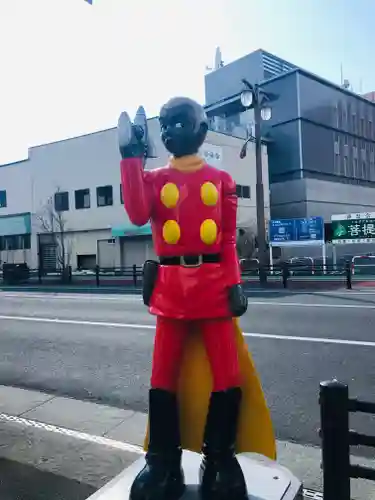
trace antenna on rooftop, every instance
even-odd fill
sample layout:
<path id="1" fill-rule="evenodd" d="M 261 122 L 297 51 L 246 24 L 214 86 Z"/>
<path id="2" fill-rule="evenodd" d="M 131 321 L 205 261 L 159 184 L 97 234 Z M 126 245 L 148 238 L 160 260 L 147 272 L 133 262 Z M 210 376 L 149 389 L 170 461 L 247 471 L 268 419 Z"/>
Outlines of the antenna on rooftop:
<path id="1" fill-rule="evenodd" d="M 222 55 L 220 47 L 217 47 L 215 52 L 214 67 L 208 66 L 205 67 L 206 71 L 214 71 L 224 66 L 224 63 L 222 59 Z"/>

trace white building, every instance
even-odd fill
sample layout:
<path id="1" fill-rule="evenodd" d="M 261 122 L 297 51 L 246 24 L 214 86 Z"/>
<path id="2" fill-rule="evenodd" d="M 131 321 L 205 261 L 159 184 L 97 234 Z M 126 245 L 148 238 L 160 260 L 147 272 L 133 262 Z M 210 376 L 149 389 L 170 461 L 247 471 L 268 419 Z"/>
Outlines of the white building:
<path id="1" fill-rule="evenodd" d="M 102 267 L 123 267 L 135 264 L 140 265 L 154 254 L 149 227 L 139 228 L 131 225 L 121 202 L 119 156 L 117 141 L 117 132 L 115 128 L 31 148 L 28 160 L 7 165 L 0 166 L 0 262 L 27 262 L 31 268 L 37 268 L 42 260 L 44 267 L 56 265 L 56 242 L 51 233 L 51 220 L 56 219 L 55 202 L 62 220 L 54 220 L 53 226 L 56 233 L 63 227 L 66 262 L 72 265 L 73 269 L 91 267 L 97 263 Z M 255 153 L 253 144 L 249 144 L 248 156 L 242 160 L 238 156 L 244 140 L 210 130 L 201 152 L 210 164 L 228 170 L 236 181 L 239 195 L 238 227 L 254 226 L 256 219 L 255 194 Z M 167 164 L 168 154 L 160 140 L 158 119 L 149 119 L 150 132 L 155 142 L 158 158 L 148 160 L 147 168 L 151 169 Z M 269 218 L 269 192 L 267 155 L 264 147 L 263 158 L 263 167 L 266 213 Z"/>

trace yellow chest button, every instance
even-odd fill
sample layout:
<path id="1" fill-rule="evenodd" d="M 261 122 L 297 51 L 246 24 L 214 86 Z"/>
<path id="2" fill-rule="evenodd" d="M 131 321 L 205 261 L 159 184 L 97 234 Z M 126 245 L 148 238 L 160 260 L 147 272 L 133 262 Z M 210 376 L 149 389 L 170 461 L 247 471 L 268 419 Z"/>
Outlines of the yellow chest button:
<path id="1" fill-rule="evenodd" d="M 213 183 L 209 182 L 205 182 L 201 187 L 201 198 L 204 204 L 208 206 L 214 206 L 217 204 L 219 195 L 218 191 L 216 187 Z"/>
<path id="2" fill-rule="evenodd" d="M 181 234 L 181 232 L 179 224 L 174 220 L 168 220 L 164 223 L 162 231 L 163 237 L 163 238 L 165 242 L 172 245 L 177 243 L 179 241 Z"/>
<path id="3" fill-rule="evenodd" d="M 179 190 L 177 186 L 173 183 L 166 183 L 161 190 L 160 195 L 161 202 L 162 202 L 164 206 L 168 208 L 172 208 L 176 207 L 177 204 L 179 199 Z"/>
<path id="4" fill-rule="evenodd" d="M 201 224 L 200 229 L 200 235 L 201 239 L 205 244 L 210 245 L 211 245 L 216 242 L 217 238 L 217 226 L 214 220 L 210 219 L 207 219 Z"/>

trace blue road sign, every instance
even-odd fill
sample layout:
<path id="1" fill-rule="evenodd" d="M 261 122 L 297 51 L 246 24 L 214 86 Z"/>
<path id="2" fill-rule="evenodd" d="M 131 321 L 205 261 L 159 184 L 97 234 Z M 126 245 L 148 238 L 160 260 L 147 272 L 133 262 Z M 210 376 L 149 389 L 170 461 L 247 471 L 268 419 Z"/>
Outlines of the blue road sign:
<path id="1" fill-rule="evenodd" d="M 310 217 L 312 218 L 294 219 L 284 219 L 270 220 L 269 225 L 269 239 L 271 244 L 275 246 L 287 246 L 320 245 L 324 243 L 324 222 L 322 217 Z"/>

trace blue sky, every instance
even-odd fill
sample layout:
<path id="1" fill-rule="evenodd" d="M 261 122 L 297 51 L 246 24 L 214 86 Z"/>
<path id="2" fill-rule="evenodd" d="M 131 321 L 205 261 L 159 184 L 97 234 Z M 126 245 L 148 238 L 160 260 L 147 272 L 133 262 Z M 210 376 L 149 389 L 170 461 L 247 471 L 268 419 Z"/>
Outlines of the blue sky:
<path id="1" fill-rule="evenodd" d="M 161 104 L 172 95 L 187 95 L 202 101 L 205 67 L 213 64 L 216 45 L 221 47 L 224 61 L 229 62 L 254 50 L 262 48 L 335 82 L 340 83 L 340 65 L 356 92 L 375 91 L 375 65 L 370 62 L 375 42 L 375 0 L 223 0 L 93 0 L 93 7 L 83 0 L 0 0 L 0 164 L 24 158 L 30 146 L 114 126 L 122 109 L 132 112 L 142 103 L 150 116 L 157 114 Z"/>

